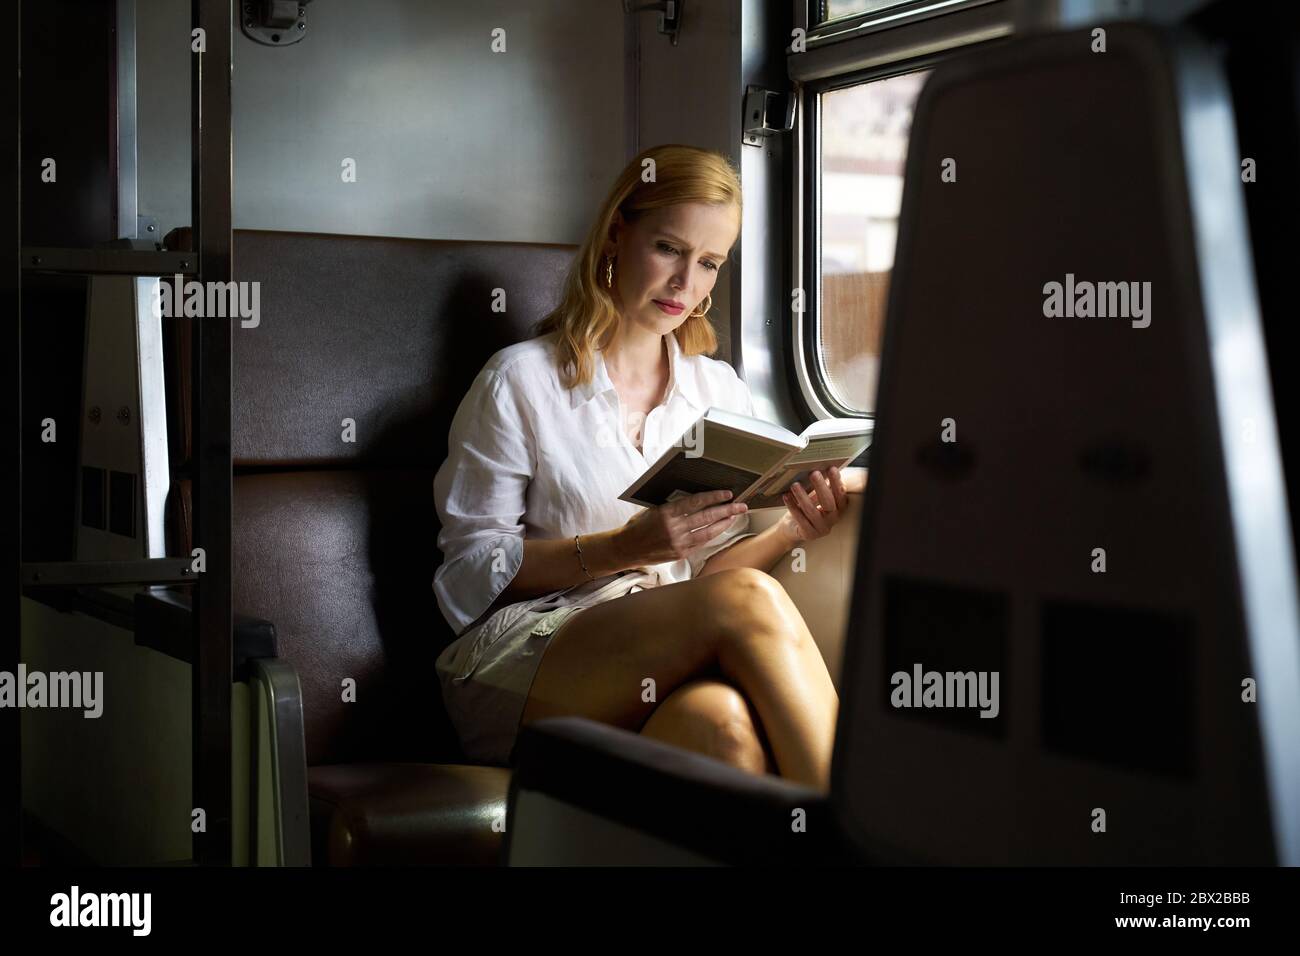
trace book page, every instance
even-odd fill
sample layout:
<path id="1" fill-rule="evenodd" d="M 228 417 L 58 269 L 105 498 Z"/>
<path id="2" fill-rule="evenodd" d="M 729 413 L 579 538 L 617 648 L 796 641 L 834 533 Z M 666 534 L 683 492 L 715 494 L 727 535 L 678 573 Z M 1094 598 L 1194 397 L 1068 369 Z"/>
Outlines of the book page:
<path id="1" fill-rule="evenodd" d="M 620 498 L 650 508 L 657 502 L 668 502 L 685 496 L 710 491 L 731 490 L 735 501 L 744 501 L 746 493 L 752 493 L 797 447 L 791 447 L 790 441 L 803 441 L 782 428 L 710 407 L 708 412 L 654 463 Z"/>
<path id="2" fill-rule="evenodd" d="M 693 494 L 718 490 L 732 490 L 734 500 L 760 478 L 761 474 L 703 457 L 687 457 L 680 449 L 676 449 L 677 454 L 671 459 L 637 491 L 637 497 L 649 501 L 670 501 Z"/>
<path id="3" fill-rule="evenodd" d="M 869 437 L 865 439 L 861 434 L 845 437 L 817 439 L 810 441 L 807 447 L 796 452 L 785 465 L 790 468 L 800 465 L 807 466 L 815 462 L 830 460 L 838 458 L 851 460 L 863 451 L 869 443 Z"/>
<path id="4" fill-rule="evenodd" d="M 783 505 L 781 497 L 796 481 L 807 491 L 812 491 L 811 473 L 818 470 L 827 475 L 831 467 L 843 468 L 869 447 L 871 442 L 870 436 L 857 435 L 852 437 L 819 439 L 811 442 L 808 447 L 795 454 L 770 480 L 764 482 L 761 491 L 748 502 L 751 508 L 777 507 Z"/>
<path id="5" fill-rule="evenodd" d="M 686 445 L 684 449 L 689 455 L 708 459 L 737 469 L 754 473 L 755 479 L 765 473 L 790 453 L 791 449 L 768 438 L 750 433 L 739 433 L 706 421 L 702 430 L 702 437 L 698 444 L 692 445 L 694 438 L 692 432 L 685 436 Z"/>

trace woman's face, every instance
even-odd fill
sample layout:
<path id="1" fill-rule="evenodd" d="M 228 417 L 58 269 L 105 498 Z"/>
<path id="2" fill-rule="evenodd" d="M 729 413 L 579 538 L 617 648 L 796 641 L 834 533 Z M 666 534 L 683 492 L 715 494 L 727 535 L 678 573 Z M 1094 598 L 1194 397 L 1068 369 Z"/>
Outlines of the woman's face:
<path id="1" fill-rule="evenodd" d="M 604 252 L 615 257 L 613 295 L 623 317 L 658 335 L 668 333 L 680 326 L 713 289 L 726 256 L 740 231 L 733 207 L 691 203 L 651 210 L 629 225 L 617 213 L 613 232 L 615 239 Z M 604 263 L 602 259 L 600 278 L 604 280 Z"/>

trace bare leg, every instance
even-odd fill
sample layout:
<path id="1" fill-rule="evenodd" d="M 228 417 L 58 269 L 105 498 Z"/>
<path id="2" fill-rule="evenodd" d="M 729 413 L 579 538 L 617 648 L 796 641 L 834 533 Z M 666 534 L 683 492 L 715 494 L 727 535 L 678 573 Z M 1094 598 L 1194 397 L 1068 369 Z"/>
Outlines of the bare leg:
<path id="1" fill-rule="evenodd" d="M 838 701 L 827 667 L 801 616 L 779 583 L 765 572 L 743 568 L 643 591 L 574 614 L 552 637 L 531 688 L 521 724 L 548 716 L 579 715 L 639 732 L 661 700 L 690 679 L 719 672 L 751 701 L 782 776 L 827 790 Z"/>
<path id="2" fill-rule="evenodd" d="M 711 680 L 692 680 L 676 689 L 662 701 L 641 730 L 641 734 L 718 759 L 731 765 L 758 774 L 775 773 L 775 764 L 768 751 L 753 707 L 736 688 L 723 682 Z"/>
<path id="3" fill-rule="evenodd" d="M 725 677 L 742 688 L 758 713 L 783 776 L 828 791 L 839 700 L 819 649 L 800 614 L 780 584 L 761 571 L 744 582 L 754 593 L 746 605 L 747 611 L 719 647 L 718 662 Z"/>

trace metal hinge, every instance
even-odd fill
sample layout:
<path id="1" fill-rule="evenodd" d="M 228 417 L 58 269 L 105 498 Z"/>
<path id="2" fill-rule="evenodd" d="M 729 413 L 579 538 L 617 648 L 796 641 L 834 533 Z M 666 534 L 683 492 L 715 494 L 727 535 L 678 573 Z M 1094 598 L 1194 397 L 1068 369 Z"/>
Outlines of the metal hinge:
<path id="1" fill-rule="evenodd" d="M 306 6 L 312 0 L 240 0 L 237 4 L 241 11 L 240 21 L 243 34 L 257 43 L 269 46 L 288 46 L 299 42 L 306 36 L 307 26 Z"/>

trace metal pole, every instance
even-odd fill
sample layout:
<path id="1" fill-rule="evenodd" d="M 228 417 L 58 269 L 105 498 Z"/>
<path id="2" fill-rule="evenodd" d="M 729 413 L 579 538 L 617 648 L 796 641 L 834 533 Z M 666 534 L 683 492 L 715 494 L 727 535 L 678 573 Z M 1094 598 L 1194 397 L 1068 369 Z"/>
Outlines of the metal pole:
<path id="1" fill-rule="evenodd" d="M 116 237 L 137 238 L 138 221 L 137 110 L 136 0 L 116 0 L 116 40 L 115 44 L 116 92 L 115 142 L 116 200 L 115 207 Z"/>
<path id="2" fill-rule="evenodd" d="M 19 492 L 10 504 L 10 556 L 6 561 L 12 586 L 11 627 L 3 629 L 3 652 L 0 656 L 0 668 L 16 675 L 21 653 L 21 630 L 22 592 L 18 585 L 21 563 L 22 517 L 22 445 L 21 436 L 22 396 L 21 367 L 21 269 L 17 261 L 20 242 L 21 205 L 20 161 L 21 151 L 21 122 L 14 122 L 15 136 L 5 166 L 11 171 L 10 186 L 15 203 L 4 206 L 15 211 L 5 242 L 10 264 L 5 273 L 5 298 L 14 303 L 12 346 L 5 361 L 11 372 L 11 400 L 7 417 L 15 460 L 12 473 L 18 476 Z M 15 708 L 1 708 L 0 714 L 0 779 L 5 780 L 0 796 L 0 853 L 7 864 L 19 867 L 22 857 L 21 824 L 21 792 L 20 711 Z M 10 68 L 6 69 L 0 115 L 19 117 L 22 24 L 20 3 L 12 6 L 15 27 L 8 42 Z"/>
<path id="3" fill-rule="evenodd" d="M 230 866 L 232 856 L 232 768 L 231 764 L 232 604 L 231 318 L 205 317 L 198 320 L 193 351 L 194 546 L 205 551 L 206 571 L 198 577 L 194 597 L 195 646 L 193 676 L 193 788 L 195 805 L 206 812 L 206 831 L 193 834 L 194 860 L 202 865 Z M 201 282 L 226 282 L 231 280 L 232 176 L 231 128 L 232 0 L 192 0 L 192 21 L 202 32 L 205 52 L 192 52 L 192 191 L 194 248 L 198 256 Z"/>

